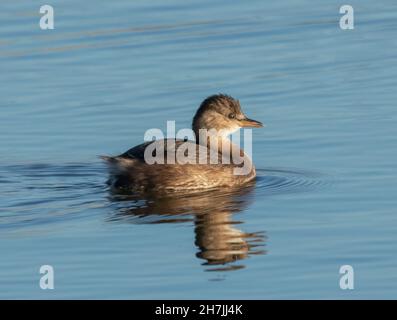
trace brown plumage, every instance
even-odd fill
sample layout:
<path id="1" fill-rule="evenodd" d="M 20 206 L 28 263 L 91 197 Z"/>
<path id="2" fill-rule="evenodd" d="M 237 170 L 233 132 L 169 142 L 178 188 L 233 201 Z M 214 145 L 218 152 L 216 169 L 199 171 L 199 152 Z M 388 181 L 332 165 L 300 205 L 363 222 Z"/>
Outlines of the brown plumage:
<path id="1" fill-rule="evenodd" d="M 226 136 L 242 127 L 261 127 L 262 123 L 247 118 L 241 110 L 240 102 L 227 95 L 221 94 L 208 97 L 202 102 L 193 119 L 192 128 L 196 136 L 196 141 L 189 141 L 169 139 L 146 142 L 131 149 L 116 157 L 101 157 L 108 163 L 110 170 L 109 184 L 115 189 L 131 192 L 151 192 L 155 193 L 179 191 L 194 192 L 200 190 L 225 186 L 239 186 L 253 180 L 256 176 L 255 169 L 250 159 L 236 146 L 231 144 Z M 218 148 L 212 149 L 199 143 L 199 138 L 202 133 L 200 129 L 217 129 L 216 139 Z M 173 156 L 182 148 L 197 151 L 193 154 L 185 153 L 185 163 L 167 163 L 169 153 Z M 164 158 L 166 163 L 157 163 L 149 164 L 145 159 L 145 151 L 149 151 L 148 147 L 154 152 L 150 151 L 152 156 L 156 156 L 159 151 Z M 227 147 L 231 153 L 237 153 L 244 157 L 244 163 L 240 164 L 234 163 L 233 158 L 222 150 L 222 146 Z M 252 168 L 246 175 L 236 175 L 234 169 L 242 166 L 248 160 Z M 203 164 L 199 164 L 199 158 L 205 156 L 217 158 L 218 164 L 212 164 L 207 161 Z"/>

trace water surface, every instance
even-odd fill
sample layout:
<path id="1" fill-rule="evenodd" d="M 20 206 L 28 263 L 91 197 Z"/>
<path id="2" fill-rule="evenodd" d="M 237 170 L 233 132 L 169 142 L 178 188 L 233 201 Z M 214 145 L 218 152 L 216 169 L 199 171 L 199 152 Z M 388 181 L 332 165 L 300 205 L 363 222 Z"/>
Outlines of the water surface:
<path id="1" fill-rule="evenodd" d="M 355 9 L 355 30 L 339 30 L 339 2 L 331 0 L 321 5 L 312 0 L 271 3 L 260 1 L 204 1 L 189 3 L 179 0 L 142 2 L 121 0 L 98 4 L 94 1 L 52 1 L 55 11 L 55 30 L 39 30 L 39 5 L 24 1 L 4 1 L 0 16 L 0 289 L 0 298 L 131 298 L 135 299 L 154 298 L 395 298 L 397 292 L 396 251 L 396 150 L 397 4 L 393 1 L 350 1 Z M 246 114 L 267 124 L 266 128 L 253 131 L 253 154 L 258 173 L 256 184 L 241 190 L 159 200 L 114 196 L 106 187 L 107 169 L 96 156 L 103 154 L 118 154 L 141 142 L 147 128 L 166 128 L 166 120 L 175 120 L 178 129 L 190 126 L 192 116 L 203 97 L 219 92 L 225 92 L 239 98 Z M 351 264 L 355 271 L 355 290 L 343 291 L 339 288 L 339 266 Z M 39 286 L 39 267 L 46 263 L 55 268 L 55 289 L 43 291 Z"/>

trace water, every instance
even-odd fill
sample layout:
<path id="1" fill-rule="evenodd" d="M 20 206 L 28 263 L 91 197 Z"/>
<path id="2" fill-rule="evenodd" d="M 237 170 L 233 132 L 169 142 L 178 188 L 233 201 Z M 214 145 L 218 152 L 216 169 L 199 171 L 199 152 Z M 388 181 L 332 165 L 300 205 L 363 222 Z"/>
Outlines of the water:
<path id="1" fill-rule="evenodd" d="M 317 298 L 395 298 L 397 293 L 396 250 L 396 146 L 397 6 L 395 1 L 349 1 L 355 9 L 355 31 L 341 31 L 338 23 L 340 2 L 331 0 L 321 5 L 312 0 L 275 3 L 259 1 L 202 1 L 190 4 L 180 0 L 141 2 L 122 0 L 105 3 L 58 0 L 51 3 L 55 9 L 55 30 L 39 30 L 39 4 L 28 1 L 5 1 L 0 12 L 0 251 L 0 298 L 135 298 Z M 233 193 L 227 192 L 159 200 L 115 197 L 109 193 L 105 184 L 107 173 L 97 155 L 120 153 L 141 142 L 147 128 L 166 128 L 166 120 L 175 120 L 178 128 L 189 127 L 193 113 L 203 98 L 216 92 L 225 92 L 239 98 L 247 115 L 267 123 L 267 128 L 254 130 L 254 161 L 258 170 L 257 185 Z M 355 290 L 343 291 L 339 288 L 339 266 L 353 265 L 355 273 Z M 39 268 L 47 263 L 55 269 L 55 290 L 41 290 Z"/>

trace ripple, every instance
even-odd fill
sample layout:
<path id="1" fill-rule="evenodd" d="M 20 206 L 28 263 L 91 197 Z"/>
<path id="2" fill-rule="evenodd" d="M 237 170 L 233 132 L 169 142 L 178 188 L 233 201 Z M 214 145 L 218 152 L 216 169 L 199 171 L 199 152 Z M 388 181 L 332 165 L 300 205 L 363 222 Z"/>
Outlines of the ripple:
<path id="1" fill-rule="evenodd" d="M 242 187 L 207 191 L 199 193 L 158 198 L 151 198 L 140 195 L 114 195 L 109 193 L 105 183 L 107 176 L 107 169 L 100 163 L 40 164 L 14 165 L 0 167 L 0 194 L 5 198 L 1 201 L 0 216 L 0 230 L 5 234 L 27 235 L 33 232 L 49 232 L 60 229 L 53 226 L 64 226 L 68 223 L 75 225 L 85 218 L 113 223 L 150 224 L 174 224 L 186 223 L 193 226 L 196 255 L 206 272 L 223 272 L 240 270 L 246 267 L 244 262 L 248 257 L 267 254 L 266 246 L 267 240 L 266 231 L 262 229 L 246 231 L 244 225 L 244 221 L 237 213 L 247 210 L 257 194 L 269 196 L 279 194 L 287 194 L 318 189 L 324 185 L 326 180 L 323 175 L 314 172 L 285 168 L 269 168 L 257 170 L 257 181 Z M 2 183 L 1 181 L 12 181 L 15 183 Z"/>
<path id="2" fill-rule="evenodd" d="M 214 212 L 226 212 L 233 213 L 245 210 L 254 199 L 253 194 L 269 196 L 273 195 L 312 191 L 322 188 L 328 183 L 329 179 L 325 179 L 325 175 L 314 172 L 287 168 L 266 168 L 257 170 L 257 180 L 255 184 L 236 190 L 227 190 L 209 191 L 191 196 L 178 195 L 178 199 L 149 199 L 142 197 L 133 199 L 120 197 L 109 198 L 105 182 L 107 178 L 106 168 L 100 162 L 87 163 L 49 164 L 43 163 L 0 166 L 0 192 L 2 199 L 0 209 L 0 228 L 12 230 L 51 223 L 61 223 L 67 220 L 105 212 L 105 220 L 109 222 L 119 220 L 139 224 L 144 223 L 185 222 L 191 222 L 195 212 L 210 214 Z M 101 207 L 105 211 L 98 211 Z"/>
<path id="3" fill-rule="evenodd" d="M 51 164 L 42 163 L 38 164 L 24 164 L 1 166 L 0 193 L 1 197 L 0 210 L 0 230 L 16 230 L 46 225 L 50 223 L 61 223 L 71 219 L 81 218 L 92 214 L 93 209 L 98 209 L 107 205 L 105 198 L 106 190 L 105 181 L 106 177 L 104 167 L 96 163 L 85 163 Z"/>
<path id="4" fill-rule="evenodd" d="M 329 183 L 329 179 L 325 179 L 327 175 L 316 172 L 300 170 L 299 169 L 277 168 L 268 168 L 266 169 L 257 169 L 257 176 L 256 191 L 260 194 L 266 195 L 283 194 L 288 194 L 301 192 L 314 191 L 322 188 Z"/>

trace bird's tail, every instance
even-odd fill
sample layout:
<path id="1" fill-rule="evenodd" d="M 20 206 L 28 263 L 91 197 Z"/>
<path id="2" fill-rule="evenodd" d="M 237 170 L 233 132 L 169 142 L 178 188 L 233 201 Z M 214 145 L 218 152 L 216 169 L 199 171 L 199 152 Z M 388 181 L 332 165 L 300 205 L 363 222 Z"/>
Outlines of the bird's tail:
<path id="1" fill-rule="evenodd" d="M 106 156 L 104 155 L 100 155 L 99 158 L 103 160 L 108 164 L 109 164 L 117 162 L 117 157 Z"/>
<path id="2" fill-rule="evenodd" d="M 116 175 L 124 174 L 129 171 L 132 167 L 136 165 L 136 160 L 132 158 L 115 157 L 107 156 L 99 156 L 101 159 L 105 161 L 109 168 L 111 174 Z"/>

